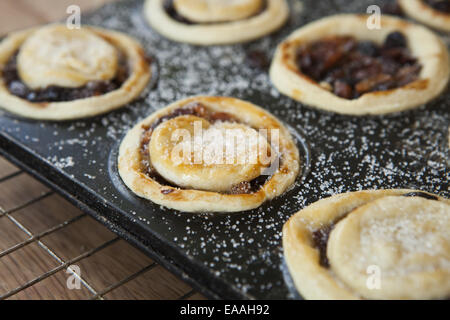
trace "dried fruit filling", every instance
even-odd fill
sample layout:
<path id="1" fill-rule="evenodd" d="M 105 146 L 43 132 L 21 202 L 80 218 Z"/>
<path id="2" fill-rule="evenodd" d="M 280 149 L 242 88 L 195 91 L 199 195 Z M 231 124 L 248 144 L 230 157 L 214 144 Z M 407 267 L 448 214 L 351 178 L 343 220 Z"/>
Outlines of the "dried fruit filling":
<path id="1" fill-rule="evenodd" d="M 422 68 L 417 59 L 413 57 L 409 49 L 406 37 L 400 32 L 391 32 L 381 46 L 371 41 L 359 41 L 350 36 L 334 36 L 300 46 L 297 52 L 297 64 L 301 72 L 338 96 L 347 99 L 357 99 L 365 93 L 390 90 L 404 86 L 417 80 Z"/>
<path id="2" fill-rule="evenodd" d="M 2 71 L 2 77 L 10 93 L 21 98 L 34 103 L 45 102 L 59 102 L 70 101 L 87 98 L 94 96 L 102 95 L 120 88 L 129 76 L 129 72 L 125 56 L 121 53 L 119 61 L 119 67 L 115 77 L 108 81 L 92 81 L 81 87 L 77 88 L 68 88 L 57 86 L 51 86 L 38 90 L 34 90 L 28 87 L 22 80 L 18 72 L 17 61 L 18 52 L 16 52 L 9 60 Z"/>
<path id="3" fill-rule="evenodd" d="M 190 25 L 195 24 L 210 24 L 208 23 L 200 23 L 192 21 L 185 17 L 179 13 L 177 11 L 174 4 L 174 0 L 164 0 L 163 5 L 163 7 L 167 14 L 173 19 L 181 23 Z M 254 16 L 258 15 L 264 11 L 265 11 L 267 7 L 267 3 L 265 2 L 260 11 L 253 15 Z M 226 21 L 222 21 L 222 23 L 224 22 L 228 22 Z"/>
<path id="4" fill-rule="evenodd" d="M 327 254 L 327 249 L 328 241 L 332 231 L 338 223 L 349 215 L 350 213 L 359 208 L 358 206 L 352 210 L 342 215 L 330 224 L 322 226 L 322 227 L 312 232 L 312 239 L 314 247 L 319 251 L 319 263 L 322 267 L 326 268 L 330 268 L 329 260 Z M 433 200 L 438 201 L 439 199 L 438 197 L 424 192 L 410 192 L 401 196 L 406 197 L 420 197 L 429 200 Z"/>
<path id="5" fill-rule="evenodd" d="M 140 171 L 162 185 L 169 186 L 175 188 L 180 188 L 180 187 L 164 179 L 155 169 L 151 163 L 148 146 L 155 128 L 165 121 L 184 115 L 194 115 L 206 119 L 212 123 L 219 121 L 240 122 L 233 115 L 223 112 L 219 112 L 213 111 L 201 103 L 197 102 L 192 102 L 173 111 L 169 114 L 160 118 L 150 125 L 145 125 L 144 124 L 140 142 L 140 154 L 141 158 L 140 162 L 141 166 Z M 244 181 L 233 186 L 227 194 L 248 194 L 256 192 L 263 187 L 266 182 L 271 176 L 261 175 L 251 181 Z M 167 190 L 163 190 L 162 194 L 171 194 Z"/>

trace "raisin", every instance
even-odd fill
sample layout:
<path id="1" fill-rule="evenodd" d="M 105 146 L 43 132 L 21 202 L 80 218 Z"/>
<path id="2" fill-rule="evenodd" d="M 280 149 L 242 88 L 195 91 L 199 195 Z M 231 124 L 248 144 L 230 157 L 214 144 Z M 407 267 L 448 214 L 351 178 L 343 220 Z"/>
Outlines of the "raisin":
<path id="1" fill-rule="evenodd" d="M 301 70 L 306 71 L 304 72 L 310 73 L 306 70 L 310 70 L 313 65 L 313 62 L 311 54 L 309 52 L 305 52 L 300 55 L 299 56 L 298 62 Z"/>
<path id="2" fill-rule="evenodd" d="M 407 46 L 407 40 L 401 32 L 393 32 L 387 36 L 384 46 L 380 46 L 370 41 L 357 42 L 353 37 L 330 37 L 308 44 L 304 44 L 297 50 L 297 61 L 299 69 L 315 81 L 342 98 L 355 99 L 365 93 L 376 91 L 387 90 L 400 87 L 412 82 L 418 78 L 421 68 L 416 58 L 412 56 Z"/>
<path id="3" fill-rule="evenodd" d="M 400 32 L 396 31 L 389 34 L 386 39 L 384 43 L 384 47 L 385 49 L 398 48 L 406 48 L 407 46 L 407 41 L 405 36 Z"/>
<path id="4" fill-rule="evenodd" d="M 115 83 L 120 84 L 124 83 L 127 79 L 129 77 L 128 73 L 128 69 L 123 65 L 119 67 L 117 71 L 116 76 L 114 80 Z"/>
<path id="5" fill-rule="evenodd" d="M 434 7 L 436 10 L 444 12 L 450 14 L 450 2 L 446 1 L 440 1 L 435 3 Z"/>
<path id="6" fill-rule="evenodd" d="M 209 120 L 213 122 L 218 121 L 226 121 L 231 122 L 234 120 L 230 114 L 223 112 L 216 112 L 211 115 L 210 114 Z"/>
<path id="7" fill-rule="evenodd" d="M 393 60 L 387 59 L 385 59 L 381 65 L 381 72 L 388 74 L 392 74 L 390 75 L 397 73 L 401 66 Z"/>
<path id="8" fill-rule="evenodd" d="M 326 267 L 327 268 L 330 266 L 329 261 L 327 255 L 327 247 L 328 241 L 330 234 L 334 227 L 334 225 L 330 225 L 321 228 L 313 232 L 312 233 L 312 238 L 314 246 L 319 250 L 319 262 L 322 267 Z"/>
<path id="9" fill-rule="evenodd" d="M 101 95 L 110 92 L 119 88 L 129 75 L 125 57 L 121 58 L 119 68 L 115 78 L 109 81 L 93 81 L 86 84 L 85 86 L 77 88 L 70 88 L 55 86 L 49 86 L 45 88 L 34 90 L 30 89 L 20 78 L 17 68 L 17 58 L 18 52 L 16 52 L 5 65 L 2 70 L 1 75 L 9 90 L 12 94 L 32 102 L 54 102 L 69 101 L 87 98 L 92 96 Z"/>
<path id="10" fill-rule="evenodd" d="M 450 2 L 445 0 L 425 0 L 425 3 L 429 5 L 431 7 L 439 11 L 450 14 Z"/>
<path id="11" fill-rule="evenodd" d="M 417 76 L 420 71 L 423 68 L 419 65 L 412 65 L 410 66 L 406 66 L 402 68 L 398 71 L 396 75 L 396 79 L 398 83 L 398 85 L 402 86 L 417 80 L 418 76 Z"/>
<path id="12" fill-rule="evenodd" d="M 372 57 L 374 57 L 378 55 L 379 53 L 379 48 L 373 42 L 369 41 L 362 41 L 358 43 L 358 51 L 365 55 Z"/>
<path id="13" fill-rule="evenodd" d="M 413 57 L 410 55 L 408 50 L 404 48 L 399 47 L 397 48 L 393 48 L 387 49 L 382 51 L 382 56 L 385 60 L 389 60 L 393 61 L 398 64 L 402 65 L 415 63 L 417 60 Z"/>
<path id="14" fill-rule="evenodd" d="M 28 90 L 25 84 L 20 81 L 15 81 L 17 80 L 13 81 L 9 84 L 9 89 L 12 94 L 22 98 L 24 98 L 27 96 L 28 92 Z"/>
<path id="15" fill-rule="evenodd" d="M 30 101 L 31 102 L 36 102 L 38 97 L 36 92 L 31 91 L 31 92 L 28 93 L 26 97 L 26 99 Z"/>
<path id="16" fill-rule="evenodd" d="M 356 91 L 360 94 L 369 92 L 374 91 L 379 91 L 379 87 L 384 84 L 385 84 L 392 80 L 392 76 L 385 74 L 377 74 L 377 75 L 359 82 L 355 87 Z M 388 88 L 384 89 L 387 90 Z"/>
<path id="17" fill-rule="evenodd" d="M 338 96 L 343 98 L 348 99 L 352 98 L 353 92 L 353 91 L 350 85 L 344 81 L 338 80 L 334 82 L 334 93 Z"/>
<path id="18" fill-rule="evenodd" d="M 357 83 L 363 80 L 373 77 L 378 74 L 382 71 L 380 66 L 377 64 L 375 64 L 368 67 L 362 68 L 359 69 L 354 72 L 353 77 L 354 78 L 356 83 Z"/>
<path id="19" fill-rule="evenodd" d="M 438 197 L 422 192 L 412 192 L 402 195 L 405 197 L 421 197 L 430 200 L 438 200 Z"/>
<path id="20" fill-rule="evenodd" d="M 338 48 L 337 49 L 329 51 L 321 58 L 323 58 L 322 63 L 322 72 L 327 70 L 333 67 L 341 60 L 344 55 L 344 52 Z"/>
<path id="21" fill-rule="evenodd" d="M 191 24 L 193 23 L 189 20 L 180 15 L 176 10 L 175 6 L 174 5 L 174 1 L 172 0 L 164 0 L 163 5 L 164 9 L 168 15 L 172 17 L 173 19 L 178 21 L 179 22 L 187 24 Z"/>

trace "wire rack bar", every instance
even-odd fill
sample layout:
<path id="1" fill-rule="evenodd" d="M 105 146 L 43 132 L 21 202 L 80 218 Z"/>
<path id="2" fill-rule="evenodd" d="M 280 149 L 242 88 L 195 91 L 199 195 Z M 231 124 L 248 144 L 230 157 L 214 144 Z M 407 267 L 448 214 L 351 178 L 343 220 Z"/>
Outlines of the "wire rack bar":
<path id="1" fill-rule="evenodd" d="M 17 250 L 22 248 L 27 245 L 32 243 L 65 227 L 77 221 L 86 216 L 86 214 L 82 214 L 73 218 L 51 228 L 45 231 L 38 234 L 32 236 L 26 240 L 11 247 L 1 252 L 0 253 L 0 258 L 7 255 L 12 253 Z"/>
<path id="2" fill-rule="evenodd" d="M 76 257 L 65 262 L 40 276 L 35 278 L 24 284 L 12 290 L 7 293 L 0 296 L 0 300 L 8 298 L 15 294 L 53 275 L 62 270 L 67 269 L 70 265 L 74 264 L 79 261 L 92 255 L 101 250 L 118 241 L 120 239 L 117 237 L 104 243 L 96 248 L 90 250 Z"/>
<path id="3" fill-rule="evenodd" d="M 4 209 L 0 207 L 0 218 L 6 215 L 10 214 L 14 212 L 22 209 L 31 205 L 48 197 L 54 194 L 54 191 L 47 191 L 41 195 L 18 206 L 11 209 L 5 210 Z"/>
<path id="4" fill-rule="evenodd" d="M 20 170 L 15 172 L 0 178 L 0 183 L 4 182 L 17 176 L 23 173 L 24 172 Z"/>
<path id="5" fill-rule="evenodd" d="M 155 263 L 151 263 L 151 264 L 143 268 L 135 273 L 112 285 L 106 288 L 100 292 L 95 295 L 91 297 L 91 300 L 100 299 L 98 298 L 103 298 L 104 295 L 125 284 L 131 281 L 150 270 L 156 267 L 158 265 Z"/>
<path id="6" fill-rule="evenodd" d="M 189 298 L 195 294 L 196 292 L 196 291 L 192 289 L 192 290 L 189 291 L 189 292 L 178 298 L 178 300 L 185 300 Z"/>

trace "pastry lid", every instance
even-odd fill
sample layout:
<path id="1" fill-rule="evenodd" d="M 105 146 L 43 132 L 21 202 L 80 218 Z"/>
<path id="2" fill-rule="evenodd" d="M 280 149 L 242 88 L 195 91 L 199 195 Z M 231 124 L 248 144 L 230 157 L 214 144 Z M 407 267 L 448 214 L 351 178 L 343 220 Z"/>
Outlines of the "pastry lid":
<path id="1" fill-rule="evenodd" d="M 140 248 L 172 272 L 181 276 L 207 296 L 214 298 L 241 298 L 284 299 L 293 297 L 286 284 L 281 269 L 282 262 L 281 229 L 288 217 L 310 203 L 333 194 L 363 189 L 398 188 L 419 189 L 449 197 L 448 184 L 444 183 L 449 167 L 448 132 L 450 95 L 446 93 L 424 107 L 403 113 L 384 116 L 360 117 L 343 116 L 315 110 L 281 95 L 271 85 L 267 70 L 257 68 L 265 58 L 270 59 L 278 43 L 303 24 L 325 16 L 342 12 L 365 12 L 369 5 L 382 4 L 382 0 L 335 0 L 330 7 L 326 1 L 304 0 L 304 12 L 299 11 L 299 1 L 291 1 L 291 21 L 277 33 L 246 45 L 199 47 L 175 43 L 165 39 L 148 27 L 140 12 L 142 5 L 141 0 L 126 0 L 108 5 L 90 14 L 83 15 L 84 23 L 120 30 L 135 37 L 143 43 L 147 52 L 154 57 L 160 66 L 157 88 L 150 84 L 140 98 L 123 109 L 95 118 L 61 123 L 23 120 L 0 110 L 0 152 L 56 189 L 73 203 Z M 265 108 L 286 124 L 297 138 L 302 160 L 302 175 L 293 188 L 284 195 L 253 211 L 228 215 L 190 214 L 175 212 L 134 196 L 122 183 L 117 173 L 116 160 L 119 143 L 126 132 L 139 120 L 173 101 L 196 94 L 228 95 L 252 102 Z M 450 37 L 444 36 L 448 46 Z"/>

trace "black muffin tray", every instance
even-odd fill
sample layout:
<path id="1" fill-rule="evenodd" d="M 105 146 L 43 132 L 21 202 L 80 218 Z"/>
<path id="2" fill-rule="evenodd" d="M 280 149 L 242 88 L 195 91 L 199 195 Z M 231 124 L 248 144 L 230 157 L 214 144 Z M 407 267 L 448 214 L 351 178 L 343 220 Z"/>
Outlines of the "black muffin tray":
<path id="1" fill-rule="evenodd" d="M 382 116 L 352 117 L 318 111 L 281 95 L 271 84 L 264 61 L 264 55 L 270 61 L 277 44 L 294 30 L 309 22 L 325 16 L 342 12 L 363 13 L 373 3 L 381 5 L 387 1 L 361 0 L 321 0 L 290 1 L 291 15 L 288 23 L 275 34 L 247 44 L 204 47 L 175 43 L 160 36 L 146 24 L 142 14 L 143 0 L 126 0 L 104 6 L 96 11 L 82 16 L 82 22 L 118 30 L 136 37 L 142 42 L 148 54 L 154 58 L 154 78 L 140 98 L 123 109 L 90 119 L 60 122 L 34 121 L 19 118 L 5 112 L 0 112 L 0 153 L 54 188 L 73 203 L 142 250 L 168 269 L 187 281 L 207 296 L 213 298 L 233 298 L 282 299 L 297 298 L 284 266 L 282 250 L 282 226 L 290 216 L 316 200 L 338 193 L 366 189 L 395 188 L 411 188 L 423 190 L 449 197 L 449 160 L 448 137 L 450 97 L 448 91 L 432 102 L 412 111 Z M 135 196 L 125 187 L 117 173 L 116 160 L 119 143 L 126 132 L 138 121 L 170 103 L 192 95 L 216 95 L 231 96 L 250 101 L 270 111 L 287 125 L 297 140 L 302 159 L 302 173 L 293 187 L 282 196 L 252 211 L 229 214 L 201 214 L 183 213 L 167 209 Z"/>

